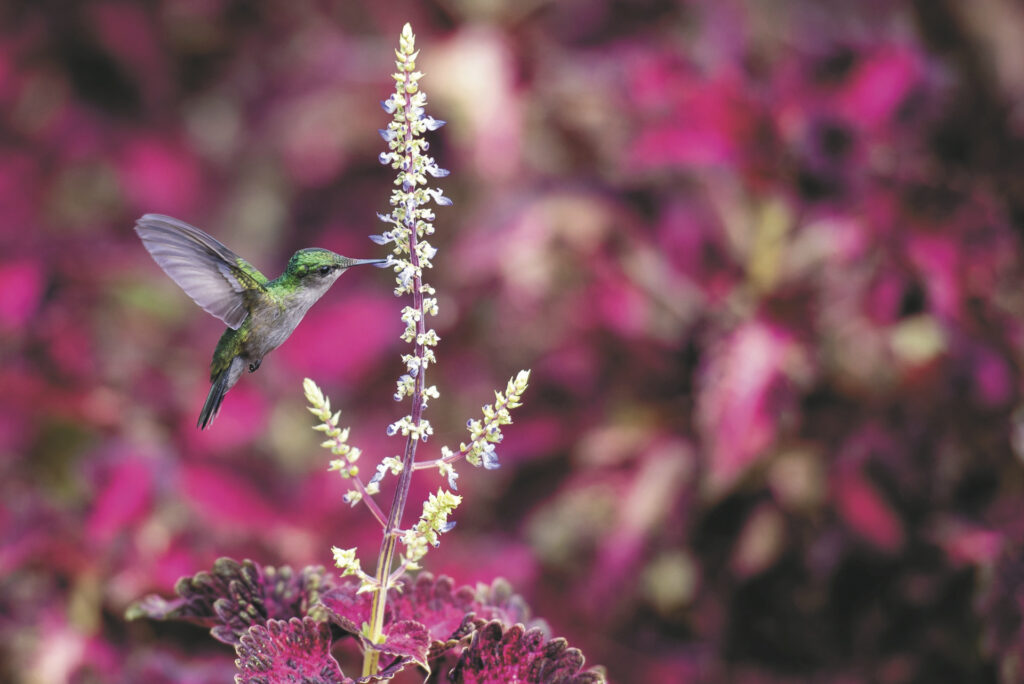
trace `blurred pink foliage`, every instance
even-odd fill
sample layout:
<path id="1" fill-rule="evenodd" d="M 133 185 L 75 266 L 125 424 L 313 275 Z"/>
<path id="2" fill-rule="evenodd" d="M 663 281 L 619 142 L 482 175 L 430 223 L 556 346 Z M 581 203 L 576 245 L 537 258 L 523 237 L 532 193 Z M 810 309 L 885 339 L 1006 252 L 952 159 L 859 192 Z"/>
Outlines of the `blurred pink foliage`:
<path id="1" fill-rule="evenodd" d="M 128 143 L 120 161 L 120 184 L 126 195 L 126 200 L 134 206 L 151 207 L 153 212 L 183 212 L 187 214 L 194 212 L 197 206 L 200 194 L 200 170 L 196 161 L 182 146 L 163 141 L 142 138 Z"/>
<path id="2" fill-rule="evenodd" d="M 392 454 L 382 431 L 400 412 L 391 399 L 398 371 L 399 307 L 387 273 L 347 273 L 279 351 L 232 390 L 212 431 L 194 429 L 220 328 L 155 268 L 129 228 L 138 214 L 160 210 L 201 226 L 274 277 L 295 249 L 318 244 L 358 258 L 371 256 L 392 179 L 376 162 L 394 37 L 406 20 L 416 29 L 432 114 L 449 122 L 431 143 L 455 206 L 437 215 L 438 389 L 428 416 L 438 432 L 423 450 L 465 439 L 464 422 L 519 368 L 532 367 L 531 389 L 501 449 L 501 470 L 462 472 L 456 530 L 427 559 L 427 569 L 464 584 L 506 576 L 540 616 L 616 681 L 787 682 L 1019 681 L 1024 675 L 1024 476 L 1022 232 L 1024 217 L 1024 13 L 1011 1 L 741 3 L 735 0 L 451 3 L 13 2 L 0 6 L 0 534 L 0 680 L 16 682 L 221 682 L 231 678 L 233 656 L 196 629 L 122 621 L 127 604 L 229 556 L 274 564 L 329 564 L 331 545 L 356 546 L 370 559 L 380 539 L 367 511 L 347 507 L 303 405 L 300 382 L 308 374 L 324 387 L 370 463 Z M 411 496 L 435 490 L 441 481 L 428 471 Z"/>
<path id="3" fill-rule="evenodd" d="M 298 328 L 290 339 L 294 344 L 282 348 L 280 358 L 296 375 L 306 377 L 331 377 L 347 384 L 353 384 L 364 380 L 365 373 L 375 365 L 395 357 L 397 350 L 395 330 L 400 328 L 393 315 L 394 299 L 368 294 L 354 302 L 341 301 L 326 303 L 310 312 L 303 325 Z M 337 353 L 338 339 L 346 340 L 344 353 Z"/>
<path id="4" fill-rule="evenodd" d="M 0 322 L 5 328 L 13 330 L 25 326 L 35 313 L 41 299 L 43 286 L 43 271 L 40 265 L 30 260 L 0 264 Z"/>
<path id="5" fill-rule="evenodd" d="M 721 341 L 722 349 L 717 352 L 706 371 L 697 415 L 701 421 L 708 450 L 709 485 L 715 488 L 728 488 L 759 457 L 767 454 L 767 449 L 776 439 L 777 416 L 784 400 L 780 385 L 785 384 L 784 371 L 794 345 L 787 332 L 753 321 Z"/>

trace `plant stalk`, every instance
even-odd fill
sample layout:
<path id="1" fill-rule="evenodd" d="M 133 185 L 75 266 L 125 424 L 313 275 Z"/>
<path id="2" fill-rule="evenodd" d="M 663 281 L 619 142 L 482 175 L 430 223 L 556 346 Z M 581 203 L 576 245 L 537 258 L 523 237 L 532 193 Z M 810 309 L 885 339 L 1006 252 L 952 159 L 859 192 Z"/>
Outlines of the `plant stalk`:
<path id="1" fill-rule="evenodd" d="M 369 638 L 372 643 L 380 643 L 383 638 L 383 626 L 392 565 L 398 540 L 394 532 L 401 528 L 401 520 L 407 500 L 414 468 L 415 456 L 419 434 L 414 432 L 408 436 L 402 460 L 403 467 L 400 473 L 393 501 L 384 531 L 375 574 L 376 587 L 373 591 L 369 629 Z M 423 306 L 422 276 L 418 274 L 419 260 L 417 251 L 416 206 L 410 199 L 407 203 L 404 222 L 409 232 L 409 243 L 410 263 L 418 270 L 413 282 L 413 305 L 420 313 L 417 323 L 417 337 L 414 347 L 414 355 L 422 360 L 424 356 L 425 346 L 420 340 L 426 331 L 425 324 L 426 313 Z M 411 419 L 414 426 L 419 427 L 422 418 L 425 383 L 425 368 L 421 363 L 416 374 L 412 399 Z M 364 654 L 362 676 L 369 676 L 378 673 L 380 651 L 370 648 Z M 406 120 L 405 139 L 407 151 L 413 139 L 412 122 L 408 119 L 411 108 L 411 94 L 405 89 L 405 111 Z M 406 84 L 410 80 L 406 71 Z"/>

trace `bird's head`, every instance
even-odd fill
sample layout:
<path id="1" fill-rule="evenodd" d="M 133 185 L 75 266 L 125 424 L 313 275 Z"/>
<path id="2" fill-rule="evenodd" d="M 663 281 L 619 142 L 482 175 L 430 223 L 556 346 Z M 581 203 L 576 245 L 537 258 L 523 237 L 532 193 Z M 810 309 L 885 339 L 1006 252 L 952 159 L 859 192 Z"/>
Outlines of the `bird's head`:
<path id="1" fill-rule="evenodd" d="M 353 266 L 369 264 L 382 265 L 386 263 L 387 259 L 352 259 L 321 248 L 306 248 L 295 252 L 289 260 L 286 270 L 286 274 L 305 286 L 324 290 L 332 284 L 344 271 Z"/>

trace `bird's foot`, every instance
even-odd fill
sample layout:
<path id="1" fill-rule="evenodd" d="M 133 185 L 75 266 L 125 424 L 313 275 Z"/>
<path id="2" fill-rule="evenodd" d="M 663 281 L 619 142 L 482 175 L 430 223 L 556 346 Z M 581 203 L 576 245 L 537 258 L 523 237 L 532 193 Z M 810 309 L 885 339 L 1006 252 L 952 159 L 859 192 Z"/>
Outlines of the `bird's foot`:
<path id="1" fill-rule="evenodd" d="M 260 366 L 262 362 L 262 359 L 258 359 L 249 365 L 249 372 L 254 373 Z"/>

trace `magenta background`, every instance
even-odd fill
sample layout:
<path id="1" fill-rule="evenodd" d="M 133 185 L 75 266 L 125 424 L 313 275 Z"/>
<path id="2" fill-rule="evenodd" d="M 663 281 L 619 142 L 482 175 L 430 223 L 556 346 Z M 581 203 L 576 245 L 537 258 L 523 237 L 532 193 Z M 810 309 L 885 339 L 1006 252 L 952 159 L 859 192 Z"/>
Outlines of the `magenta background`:
<path id="1" fill-rule="evenodd" d="M 425 564 L 466 584 L 506 576 L 543 618 L 619 682 L 791 682 L 1016 681 L 1020 676 L 1024 469 L 1021 432 L 1024 9 L 1009 0 L 914 2 L 573 1 L 553 3 L 189 2 L 6 2 L 0 15 L 0 680 L 19 682 L 229 681 L 233 653 L 194 627 L 122 622 L 126 605 L 228 555 L 273 564 L 329 564 L 331 545 L 357 546 L 371 569 L 379 536 L 367 511 L 347 508 L 303 406 L 301 379 L 309 374 L 326 390 L 364 454 L 364 470 L 401 448 L 383 429 L 407 409 L 390 400 L 400 368 L 400 306 L 386 271 L 352 271 L 314 309 L 292 339 L 232 391 L 211 431 L 194 430 L 220 325 L 195 306 L 151 262 L 130 227 L 143 212 L 165 212 L 204 227 L 273 277 L 296 248 L 319 245 L 361 258 L 381 252 L 364 236 L 379 231 L 392 174 L 377 164 L 394 48 L 403 21 L 414 23 L 431 114 L 449 124 L 430 139 L 455 206 L 437 211 L 438 366 L 431 376 L 443 395 L 427 412 L 436 432 L 424 455 L 464 438 L 463 424 L 520 368 L 533 368 L 530 390 L 500 451 L 501 471 L 461 470 L 458 526 Z M 426 472 L 413 492 L 420 499 L 441 482 Z"/>

